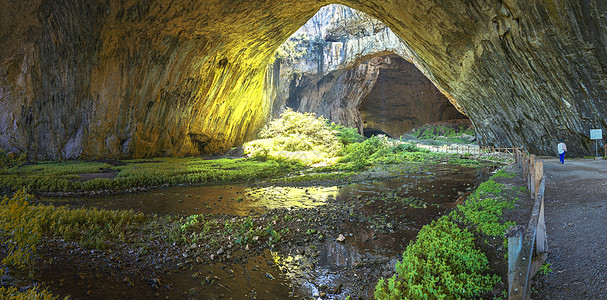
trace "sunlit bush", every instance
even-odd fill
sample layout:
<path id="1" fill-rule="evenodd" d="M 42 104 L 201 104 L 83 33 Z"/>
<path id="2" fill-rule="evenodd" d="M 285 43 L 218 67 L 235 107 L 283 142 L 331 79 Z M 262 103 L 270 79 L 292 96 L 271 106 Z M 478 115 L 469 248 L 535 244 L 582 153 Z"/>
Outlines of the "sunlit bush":
<path id="1" fill-rule="evenodd" d="M 269 158 L 280 159 L 296 160 L 308 165 L 321 163 L 326 164 L 332 164 L 337 161 L 336 157 L 341 148 L 341 144 L 337 135 L 337 131 L 328 126 L 326 120 L 311 113 L 299 113 L 288 109 L 282 113 L 280 118 L 272 121 L 268 125 L 263 128 L 259 134 L 260 139 L 245 143 L 244 148 L 246 154 L 262 160 Z"/>

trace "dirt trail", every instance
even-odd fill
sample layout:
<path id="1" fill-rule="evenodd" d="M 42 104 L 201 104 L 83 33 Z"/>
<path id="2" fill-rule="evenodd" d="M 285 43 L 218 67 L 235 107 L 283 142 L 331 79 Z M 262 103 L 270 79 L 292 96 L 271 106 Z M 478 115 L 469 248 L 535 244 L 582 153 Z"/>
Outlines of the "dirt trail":
<path id="1" fill-rule="evenodd" d="M 552 263 L 552 272 L 543 278 L 542 282 L 537 282 L 534 289 L 538 292 L 531 297 L 538 299 L 607 299 L 607 219 L 607 160 L 582 159 L 568 160 L 562 166 L 557 159 L 544 159 L 544 169 L 547 180 L 545 199 L 546 206 L 545 211 L 549 249 L 548 261 Z"/>

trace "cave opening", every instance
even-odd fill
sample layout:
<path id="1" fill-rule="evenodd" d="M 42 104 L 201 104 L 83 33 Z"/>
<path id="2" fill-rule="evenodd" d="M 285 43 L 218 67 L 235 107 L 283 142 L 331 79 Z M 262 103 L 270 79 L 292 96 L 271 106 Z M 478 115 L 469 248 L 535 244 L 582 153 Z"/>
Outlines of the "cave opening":
<path id="1" fill-rule="evenodd" d="M 453 123 L 461 125 L 471 125 L 469 119 L 455 108 L 449 101 L 415 65 L 395 53 L 377 57 L 381 62 L 378 67 L 378 77 L 369 92 L 362 100 L 358 108 L 362 120 L 363 134 L 368 137 L 378 134 L 382 134 L 397 138 L 418 127 L 430 124 L 445 123 Z"/>
<path id="2" fill-rule="evenodd" d="M 356 128 L 361 135 L 369 136 L 381 134 L 397 139 L 416 127 L 439 122 L 453 122 L 471 126 L 467 116 L 460 112 L 423 72 L 413 63 L 414 59 L 408 46 L 381 21 L 347 6 L 333 4 L 323 7 L 305 24 L 280 46 L 275 55 L 275 60 L 267 74 L 272 74 L 270 88 L 274 97 L 272 117 L 277 118 L 286 107 L 299 112 L 312 112 L 340 125 Z"/>

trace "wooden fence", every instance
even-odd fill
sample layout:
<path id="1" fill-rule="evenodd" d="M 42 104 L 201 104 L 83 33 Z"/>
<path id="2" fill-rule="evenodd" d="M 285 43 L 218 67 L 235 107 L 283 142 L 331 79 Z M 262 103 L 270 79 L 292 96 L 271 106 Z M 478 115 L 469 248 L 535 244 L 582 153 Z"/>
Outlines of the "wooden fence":
<path id="1" fill-rule="evenodd" d="M 526 228 L 520 225 L 510 229 L 506 234 L 508 241 L 508 266 L 509 300 L 530 299 L 530 292 L 531 288 L 530 283 L 531 279 L 546 260 L 547 256 L 547 251 L 546 228 L 544 218 L 544 203 L 545 179 L 543 172 L 543 162 L 535 159 L 535 155 L 530 155 L 518 148 L 514 148 L 514 154 L 516 163 L 520 166 L 523 175 L 527 180 L 527 185 L 532 197 L 535 201 L 530 220 Z"/>
<path id="2" fill-rule="evenodd" d="M 417 144 L 416 147 L 427 149 L 431 151 L 436 152 L 458 154 L 473 154 L 477 155 L 486 154 L 492 154 L 501 153 L 513 155 L 517 148 L 509 147 L 494 147 L 484 146 L 480 147 L 475 145 L 445 145 L 439 146 L 431 145 Z"/>

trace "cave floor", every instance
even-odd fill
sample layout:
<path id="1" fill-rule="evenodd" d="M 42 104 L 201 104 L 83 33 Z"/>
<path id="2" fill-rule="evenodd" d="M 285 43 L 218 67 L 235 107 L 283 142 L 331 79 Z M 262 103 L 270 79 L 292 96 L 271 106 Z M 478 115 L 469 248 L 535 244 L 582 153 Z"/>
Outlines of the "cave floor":
<path id="1" fill-rule="evenodd" d="M 607 299 L 607 237 L 604 233 L 607 223 L 607 160 L 583 159 L 566 159 L 564 164 L 560 164 L 557 158 L 544 159 L 544 171 L 546 175 L 545 210 L 545 217 L 548 239 L 548 262 L 552 264 L 552 271 L 547 275 L 538 277 L 534 285 L 532 298 L 541 299 Z"/>
<path id="2" fill-rule="evenodd" d="M 336 187 L 332 181 L 283 185 L 259 185 L 251 187 L 236 184 L 216 186 L 177 187 L 106 198 L 95 198 L 61 203 L 68 206 L 141 211 L 155 218 L 153 230 L 141 230 L 147 233 L 132 237 L 131 242 L 104 250 L 90 249 L 72 242 L 51 238 L 38 248 L 43 257 L 37 267 L 37 278 L 56 295 L 70 295 L 74 299 L 139 299 L 156 297 L 171 299 L 285 299 L 317 298 L 343 299 L 350 295 L 354 299 L 372 299 L 375 284 L 380 277 L 390 277 L 403 250 L 423 225 L 446 213 L 489 176 L 495 167 L 469 168 L 444 163 L 413 173 L 405 173 L 351 183 L 343 182 Z M 185 242 L 172 242 L 160 228 L 183 224 L 184 217 L 203 214 L 205 221 L 187 233 L 201 234 L 205 225 L 212 229 L 203 236 L 187 235 Z"/>

